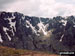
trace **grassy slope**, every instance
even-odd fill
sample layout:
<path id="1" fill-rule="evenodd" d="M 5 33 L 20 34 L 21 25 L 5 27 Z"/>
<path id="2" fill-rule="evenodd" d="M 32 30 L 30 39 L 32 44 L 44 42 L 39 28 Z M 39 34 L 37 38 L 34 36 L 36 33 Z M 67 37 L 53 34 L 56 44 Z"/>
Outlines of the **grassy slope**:
<path id="1" fill-rule="evenodd" d="M 5 47 L 1 46 L 0 47 L 0 56 L 58 56 L 60 55 L 51 54 L 43 52 L 37 51 L 25 50 L 18 49 Z"/>

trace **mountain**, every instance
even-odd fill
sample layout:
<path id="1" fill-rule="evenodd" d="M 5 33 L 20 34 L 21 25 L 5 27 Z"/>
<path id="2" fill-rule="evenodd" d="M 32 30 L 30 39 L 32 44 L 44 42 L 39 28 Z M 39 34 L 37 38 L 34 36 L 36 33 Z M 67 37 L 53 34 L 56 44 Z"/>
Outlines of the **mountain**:
<path id="1" fill-rule="evenodd" d="M 75 38 L 75 16 L 62 17 L 60 16 L 55 17 L 51 18 L 47 18 L 39 17 L 31 16 L 23 15 L 22 13 L 16 12 L 0 12 L 0 45 L 2 46 L 6 46 L 15 48 L 20 49 L 36 50 L 45 51 L 49 51 L 54 53 L 58 53 L 60 51 L 74 51 L 75 49 L 75 40 L 74 42 Z"/>

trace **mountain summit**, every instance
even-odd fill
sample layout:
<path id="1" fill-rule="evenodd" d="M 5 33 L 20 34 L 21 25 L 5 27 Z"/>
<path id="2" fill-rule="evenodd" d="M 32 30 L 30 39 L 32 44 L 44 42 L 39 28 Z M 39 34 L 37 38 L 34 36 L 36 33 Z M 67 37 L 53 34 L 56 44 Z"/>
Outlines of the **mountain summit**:
<path id="1" fill-rule="evenodd" d="M 74 42 L 75 38 L 75 17 L 73 16 L 63 17 L 59 16 L 51 18 L 36 17 L 32 16 L 26 16 L 20 13 L 16 12 L 0 12 L 0 45 L 11 47 L 15 48 L 24 49 L 34 50 L 49 51 L 54 52 L 56 53 L 60 51 L 74 51 L 75 49 L 75 40 Z"/>

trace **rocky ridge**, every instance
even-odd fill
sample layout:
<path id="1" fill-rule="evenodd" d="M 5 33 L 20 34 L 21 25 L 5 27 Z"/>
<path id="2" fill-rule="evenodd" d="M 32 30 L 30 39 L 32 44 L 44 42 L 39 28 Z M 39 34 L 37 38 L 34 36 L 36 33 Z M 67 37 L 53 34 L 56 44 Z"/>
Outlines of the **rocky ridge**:
<path id="1" fill-rule="evenodd" d="M 62 51 L 74 51 L 75 49 L 75 40 L 74 42 L 75 38 L 75 17 L 73 16 L 63 17 L 59 16 L 51 18 L 36 17 L 34 16 L 26 16 L 21 13 L 15 12 L 0 12 L 0 45 L 11 47 L 21 49 L 37 50 L 45 51 L 49 51 L 57 53 L 57 52 Z"/>

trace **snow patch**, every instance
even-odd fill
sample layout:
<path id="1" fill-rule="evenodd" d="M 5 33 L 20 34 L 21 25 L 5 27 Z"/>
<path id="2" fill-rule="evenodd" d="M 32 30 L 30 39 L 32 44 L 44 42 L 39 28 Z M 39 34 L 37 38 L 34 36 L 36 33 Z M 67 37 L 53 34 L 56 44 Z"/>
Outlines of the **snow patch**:
<path id="1" fill-rule="evenodd" d="M 0 40 L 1 44 L 3 41 L 1 37 L 1 33 L 0 35 Z"/>
<path id="2" fill-rule="evenodd" d="M 74 23 L 73 27 L 75 27 L 75 21 L 73 21 L 73 25 Z"/>
<path id="3" fill-rule="evenodd" d="M 63 34 L 60 39 L 59 41 L 62 42 L 62 40 L 64 36 L 64 34 Z"/>
<path id="4" fill-rule="evenodd" d="M 8 18 L 11 29 L 13 26 L 15 31 L 16 31 L 16 26 L 15 28 L 16 22 L 11 22 L 13 21 L 11 20 L 15 18 Z"/>
<path id="5" fill-rule="evenodd" d="M 25 16 L 22 16 L 23 21 L 25 18 Z"/>
<path id="6" fill-rule="evenodd" d="M 47 35 L 47 30 L 46 32 L 47 25 L 44 25 L 42 21 L 39 19 L 40 21 L 41 22 L 37 24 L 39 28 L 38 32 L 41 32 L 42 31 L 44 35 Z"/>
<path id="7" fill-rule="evenodd" d="M 63 24 L 65 27 L 67 23 L 67 20 L 63 20 L 59 21 L 64 23 Z"/>
<path id="8" fill-rule="evenodd" d="M 75 25 L 73 26 L 74 28 L 75 26 Z"/>
<path id="9" fill-rule="evenodd" d="M 4 27 L 3 26 L 3 30 L 4 30 L 6 35 L 7 35 L 9 40 L 11 41 L 11 38 L 6 31 L 6 30 L 10 30 L 8 28 Z"/>
<path id="10" fill-rule="evenodd" d="M 30 26 L 26 24 L 26 27 L 29 28 Z"/>
<path id="11" fill-rule="evenodd" d="M 37 33 L 35 27 L 31 26 L 33 25 L 31 24 L 30 23 L 27 19 L 26 22 L 32 29 L 34 33 Z"/>

